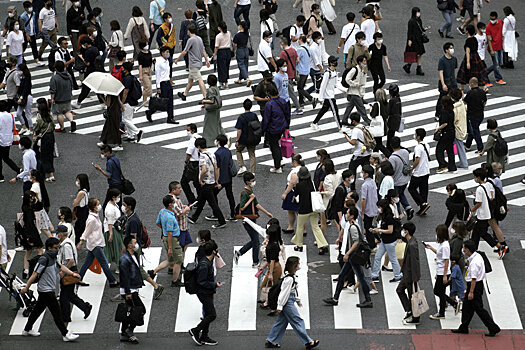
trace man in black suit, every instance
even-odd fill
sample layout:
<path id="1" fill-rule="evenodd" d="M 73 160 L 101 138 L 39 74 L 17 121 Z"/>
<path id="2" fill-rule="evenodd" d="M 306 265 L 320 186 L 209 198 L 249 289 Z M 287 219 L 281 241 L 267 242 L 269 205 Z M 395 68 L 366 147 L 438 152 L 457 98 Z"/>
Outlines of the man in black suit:
<path id="1" fill-rule="evenodd" d="M 418 240 L 413 236 L 417 228 L 413 223 L 409 222 L 403 225 L 402 228 L 401 235 L 406 239 L 407 243 L 404 254 L 403 265 L 402 263 L 401 271 L 403 274 L 402 278 L 396 290 L 404 309 L 406 313 L 403 323 L 406 325 L 412 324 L 417 325 L 420 323 L 420 317 L 416 317 L 412 316 L 411 298 L 415 286 L 418 282 L 421 276 L 420 269 Z"/>

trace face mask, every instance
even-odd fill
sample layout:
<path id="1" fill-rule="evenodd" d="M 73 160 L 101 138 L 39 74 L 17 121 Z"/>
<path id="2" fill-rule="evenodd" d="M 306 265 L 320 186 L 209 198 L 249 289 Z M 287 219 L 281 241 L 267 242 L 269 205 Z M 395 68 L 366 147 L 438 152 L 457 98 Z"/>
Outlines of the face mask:
<path id="1" fill-rule="evenodd" d="M 97 37 L 98 33 L 99 32 L 95 31 L 93 33 L 93 37 Z"/>
<path id="2" fill-rule="evenodd" d="M 355 181 L 355 178 L 353 177 L 351 177 L 349 181 L 352 185 Z"/>
<path id="3" fill-rule="evenodd" d="M 417 140 L 417 136 L 415 134 L 414 136 L 414 140 Z"/>
<path id="4" fill-rule="evenodd" d="M 250 186 L 253 187 L 256 185 L 256 181 L 254 180 L 251 184 Z"/>
<path id="5" fill-rule="evenodd" d="M 406 231 L 404 230 L 401 231 L 401 235 L 404 239 L 406 236 Z"/>
<path id="6" fill-rule="evenodd" d="M 15 17 L 14 16 L 14 13 L 8 13 L 8 17 L 11 18 Z"/>
<path id="7" fill-rule="evenodd" d="M 383 211 L 383 209 L 382 208 L 378 208 L 378 212 L 381 214 Z"/>
<path id="8" fill-rule="evenodd" d="M 166 59 L 170 58 L 169 57 L 169 52 L 166 53 L 162 56 Z"/>
<path id="9" fill-rule="evenodd" d="M 451 232 L 453 236 L 454 235 L 456 231 L 454 230 L 456 229 L 451 228 Z"/>
<path id="10" fill-rule="evenodd" d="M 264 40 L 268 43 L 271 43 L 272 39 L 273 38 L 267 38 Z"/>
<path id="11" fill-rule="evenodd" d="M 282 71 L 285 72 L 287 72 L 287 67 L 282 67 Z"/>
<path id="12" fill-rule="evenodd" d="M 454 55 L 455 50 L 452 48 L 450 50 L 449 48 L 449 53 L 450 55 Z"/>
<path id="13" fill-rule="evenodd" d="M 58 250 L 47 250 L 47 255 L 54 259 L 56 258 L 58 254 Z"/>
<path id="14" fill-rule="evenodd" d="M 191 137 L 192 135 L 193 134 L 189 131 L 187 131 L 187 136 Z"/>
<path id="15" fill-rule="evenodd" d="M 362 40 L 361 39 L 360 44 L 364 46 L 366 42 L 366 40 Z"/>
<path id="16" fill-rule="evenodd" d="M 116 203 L 120 203 L 121 200 L 120 195 L 115 201 Z"/>
<path id="17" fill-rule="evenodd" d="M 101 18 L 101 16 L 97 16 L 96 19 L 96 21 L 100 22 Z"/>
<path id="18" fill-rule="evenodd" d="M 50 3 L 46 3 L 46 7 L 48 7 L 48 8 L 52 6 L 52 5 L 51 1 Z"/>
<path id="19" fill-rule="evenodd" d="M 100 203 L 97 207 L 97 212 L 100 212 L 102 210 L 102 206 Z"/>
<path id="20" fill-rule="evenodd" d="M 307 41 L 307 43 L 311 44 L 313 41 L 311 38 L 308 38 Z"/>
<path id="21" fill-rule="evenodd" d="M 133 248 L 133 252 L 134 250 L 135 252 L 139 250 L 139 244 L 137 243 L 136 242 Z"/>
<path id="22" fill-rule="evenodd" d="M 416 17 L 418 17 L 418 19 L 421 15 L 422 14 L 418 12 L 417 14 L 416 12 Z"/>
<path id="23" fill-rule="evenodd" d="M 27 9 L 27 12 L 30 13 L 33 11 L 33 8 L 31 7 Z"/>
<path id="24" fill-rule="evenodd" d="M 377 40 L 377 43 L 381 45 L 383 43 L 383 39 L 379 39 L 381 40 Z"/>
<path id="25" fill-rule="evenodd" d="M 20 26 L 18 24 L 14 26 L 14 28 L 15 30 L 19 30 Z"/>
<path id="26" fill-rule="evenodd" d="M 146 45 L 144 48 L 144 50 L 148 50 L 149 49 L 149 45 Z"/>
<path id="27" fill-rule="evenodd" d="M 60 215 L 57 214 L 57 218 L 60 222 L 61 220 L 61 219 Z"/>
<path id="28" fill-rule="evenodd" d="M 487 30 L 483 29 L 480 31 L 484 34 L 487 32 L 485 31 Z"/>
<path id="29" fill-rule="evenodd" d="M 394 198 L 394 203 L 397 203 L 395 204 L 399 203 L 399 197 L 395 197 L 397 198 Z"/>
<path id="30" fill-rule="evenodd" d="M 366 64 L 360 64 L 361 68 L 364 69 L 366 68 Z"/>
<path id="31" fill-rule="evenodd" d="M 76 181 L 75 183 L 77 187 L 80 187 L 79 181 Z"/>
<path id="32" fill-rule="evenodd" d="M 106 157 L 102 154 L 100 155 L 103 160 L 104 158 Z"/>
<path id="33" fill-rule="evenodd" d="M 316 40 L 316 43 L 319 45 L 320 44 L 322 40 L 321 39 L 317 39 L 319 40 Z"/>
<path id="34" fill-rule="evenodd" d="M 170 18 L 168 20 L 169 23 L 172 23 L 172 20 L 174 19 Z"/>
<path id="35" fill-rule="evenodd" d="M 333 64 L 332 62 L 332 65 L 334 68 L 338 66 L 338 62 L 334 62 Z"/>
<path id="36" fill-rule="evenodd" d="M 19 144 L 18 146 L 20 150 L 23 150 L 22 145 Z"/>
<path id="37" fill-rule="evenodd" d="M 80 7 L 80 2 L 75 2 L 74 5 L 76 7 Z"/>
<path id="38" fill-rule="evenodd" d="M 493 24 L 497 24 L 497 20 L 491 20 L 489 21 Z"/>

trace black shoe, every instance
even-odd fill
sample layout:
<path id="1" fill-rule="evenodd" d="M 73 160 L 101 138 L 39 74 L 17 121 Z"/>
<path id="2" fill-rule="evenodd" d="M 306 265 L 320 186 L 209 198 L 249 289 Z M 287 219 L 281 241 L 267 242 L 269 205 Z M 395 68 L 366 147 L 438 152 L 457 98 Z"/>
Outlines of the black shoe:
<path id="1" fill-rule="evenodd" d="M 338 301 L 332 298 L 325 298 L 327 299 L 323 299 L 323 303 L 324 302 L 327 304 L 331 305 L 336 306 L 338 305 Z"/>
<path id="2" fill-rule="evenodd" d="M 136 137 L 136 141 L 137 143 L 140 142 L 141 138 L 142 138 L 143 132 L 144 131 L 140 130 L 139 131 Z"/>
<path id="3" fill-rule="evenodd" d="M 76 124 L 77 123 L 73 121 L 69 124 L 71 124 L 70 128 L 70 132 L 75 132 L 77 129 Z"/>
<path id="4" fill-rule="evenodd" d="M 148 270 L 147 272 L 150 278 L 151 277 L 153 279 L 154 279 L 156 275 L 154 271 L 155 270 Z"/>
<path id="5" fill-rule="evenodd" d="M 186 101 L 186 97 L 182 92 L 178 92 L 177 95 L 177 96 L 183 100 L 184 101 Z"/>
<path id="6" fill-rule="evenodd" d="M 430 207 L 431 206 L 427 203 L 425 204 L 424 204 L 416 214 L 416 215 L 421 216 L 425 214 L 428 210 Z"/>
<path id="7" fill-rule="evenodd" d="M 501 330 L 498 326 L 498 330 L 494 331 L 490 331 L 487 333 L 485 333 L 485 336 L 488 337 L 495 337 Z"/>
<path id="8" fill-rule="evenodd" d="M 184 287 L 184 283 L 183 283 L 180 281 L 173 282 L 172 280 L 171 285 L 171 287 Z"/>
<path id="9" fill-rule="evenodd" d="M 22 279 L 27 279 L 28 277 L 28 273 L 24 272 L 22 274 Z"/>
<path id="10" fill-rule="evenodd" d="M 411 208 L 407 210 L 407 220 L 409 220 L 410 221 L 413 217 L 415 212 L 413 212 L 415 211 Z"/>
<path id="11" fill-rule="evenodd" d="M 275 344 L 267 340 L 265 343 L 265 347 L 268 348 L 280 348 L 280 345 L 279 344 Z"/>
<path id="12" fill-rule="evenodd" d="M 312 101 L 312 105 L 314 110 L 315 109 L 317 105 L 318 101 L 318 100 L 317 98 L 313 98 Z"/>
<path id="13" fill-rule="evenodd" d="M 317 347 L 319 345 L 320 341 L 318 340 L 313 340 L 312 342 L 305 344 L 305 348 L 307 349 L 311 349 Z"/>
<path id="14" fill-rule="evenodd" d="M 410 74 L 410 70 L 411 66 L 410 64 L 406 64 L 403 66 L 403 70 L 408 74 Z"/>
<path id="15" fill-rule="evenodd" d="M 87 319 L 89 316 L 92 310 L 92 305 L 88 303 L 86 303 L 86 310 L 84 312 L 84 319 Z"/>
<path id="16" fill-rule="evenodd" d="M 382 266 L 382 271 L 394 272 L 392 271 L 394 270 L 383 265 Z"/>
<path id="17" fill-rule="evenodd" d="M 80 281 L 76 283 L 78 286 L 85 287 L 89 287 L 89 284 L 82 281 Z"/>
<path id="18" fill-rule="evenodd" d="M 444 33 L 439 29 L 438 28 L 438 32 L 441 38 L 445 37 L 444 36 Z"/>
<path id="19" fill-rule="evenodd" d="M 373 308 L 373 302 L 371 301 L 365 301 L 363 302 L 355 305 L 358 307 L 361 308 Z"/>
<path id="20" fill-rule="evenodd" d="M 201 345 L 203 345 L 200 340 L 200 332 L 195 328 L 191 329 L 188 332 L 192 338 L 195 343 L 200 346 Z"/>
<path id="21" fill-rule="evenodd" d="M 120 286 L 119 282 L 115 282 L 113 283 L 109 283 L 109 287 L 112 288 L 118 288 Z"/>
<path id="22" fill-rule="evenodd" d="M 171 124 L 178 124 L 180 123 L 172 119 L 168 119 L 166 122 L 166 123 Z"/>
<path id="23" fill-rule="evenodd" d="M 168 274 L 174 275 L 173 274 L 173 269 L 172 268 L 168 268 Z"/>
<path id="24" fill-rule="evenodd" d="M 469 334 L 469 331 L 468 330 L 464 330 L 457 328 L 459 329 L 452 329 L 451 332 L 457 334 Z"/>
<path id="25" fill-rule="evenodd" d="M 448 34 L 444 37 L 450 39 L 454 39 L 454 37 Z"/>
<path id="26" fill-rule="evenodd" d="M 217 341 L 212 339 L 207 336 L 201 336 L 200 340 L 201 344 L 215 346 L 213 345 L 217 345 L 218 343 Z"/>
<path id="27" fill-rule="evenodd" d="M 295 246 L 294 248 L 294 252 L 295 251 L 303 252 L 303 247 L 301 247 Z"/>
<path id="28" fill-rule="evenodd" d="M 293 234 L 294 232 L 293 228 L 292 230 L 288 230 L 282 229 L 282 233 L 287 234 Z M 525 178 L 524 179 L 525 181 Z M 524 183 L 525 185 L 525 182 Z"/>
<path id="29" fill-rule="evenodd" d="M 421 66 L 418 66 L 416 70 L 416 75 L 420 76 L 424 76 L 425 75 L 423 71 L 422 70 Z"/>
<path id="30" fill-rule="evenodd" d="M 153 122 L 152 117 L 152 112 L 149 110 L 148 109 L 145 113 L 146 117 L 148 121 L 148 122 L 152 123 Z"/>
<path id="31" fill-rule="evenodd" d="M 462 35 L 465 35 L 466 34 L 463 28 L 459 27 L 457 28 L 458 32 Z"/>

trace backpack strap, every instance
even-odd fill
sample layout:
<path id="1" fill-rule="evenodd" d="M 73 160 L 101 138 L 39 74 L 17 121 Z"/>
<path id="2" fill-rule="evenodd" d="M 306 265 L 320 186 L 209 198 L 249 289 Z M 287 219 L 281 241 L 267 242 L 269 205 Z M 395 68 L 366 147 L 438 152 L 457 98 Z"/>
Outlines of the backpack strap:
<path id="1" fill-rule="evenodd" d="M 311 55 L 309 51 L 306 47 L 301 45 L 300 47 L 304 49 L 308 55 L 309 58 Z"/>
<path id="2" fill-rule="evenodd" d="M 288 50 L 283 50 L 288 58 L 288 61 L 289 59 L 291 65 L 292 65 L 293 70 L 295 71 L 295 66 L 290 57 L 287 51 Z"/>
<path id="3" fill-rule="evenodd" d="M 401 161 L 403 165 L 404 166 L 406 166 L 407 165 L 402 158 L 403 157 L 401 157 L 397 154 L 393 153 L 392 155 L 393 155 L 399 158 Z"/>
<path id="4" fill-rule="evenodd" d="M 347 41 L 351 35 L 354 31 L 357 25 L 355 23 L 352 30 L 353 31 L 351 31 L 344 41 L 344 43 L 345 45 Z"/>

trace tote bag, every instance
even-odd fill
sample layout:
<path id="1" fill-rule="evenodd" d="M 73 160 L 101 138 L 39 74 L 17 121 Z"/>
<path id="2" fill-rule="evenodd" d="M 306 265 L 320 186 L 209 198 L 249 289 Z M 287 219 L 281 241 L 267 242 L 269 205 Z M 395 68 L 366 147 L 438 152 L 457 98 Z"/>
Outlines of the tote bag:
<path id="1" fill-rule="evenodd" d="M 337 18 L 336 13 L 334 9 L 330 3 L 329 0 L 322 0 L 320 4 L 321 9 L 324 16 L 328 21 L 332 22 Z"/>
<path id="2" fill-rule="evenodd" d="M 326 208 L 321 193 L 315 190 L 316 191 L 314 191 L 310 193 L 311 197 L 312 209 L 313 212 L 322 213 L 326 211 Z M 312 180 L 312 184 L 314 185 L 314 189 L 315 189 L 315 185 Z"/>
<path id="3" fill-rule="evenodd" d="M 290 158 L 294 153 L 293 139 L 292 138 L 290 134 L 288 129 L 284 131 L 284 135 L 280 140 L 281 153 L 283 157 L 288 158 Z"/>
<path id="4" fill-rule="evenodd" d="M 414 317 L 419 317 L 423 314 L 429 310 L 429 307 L 426 299 L 424 290 L 420 290 L 418 283 L 416 283 L 415 286 L 415 291 L 412 295 L 411 299 L 412 313 Z"/>

